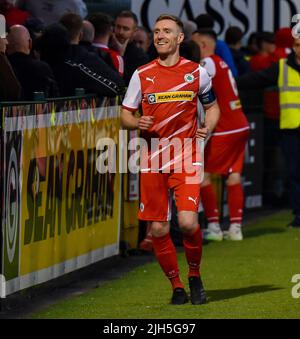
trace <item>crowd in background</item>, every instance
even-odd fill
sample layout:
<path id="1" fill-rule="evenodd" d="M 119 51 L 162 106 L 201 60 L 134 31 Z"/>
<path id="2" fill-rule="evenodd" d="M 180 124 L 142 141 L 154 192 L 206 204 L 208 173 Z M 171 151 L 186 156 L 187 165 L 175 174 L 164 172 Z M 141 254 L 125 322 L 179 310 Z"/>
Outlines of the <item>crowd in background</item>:
<path id="1" fill-rule="evenodd" d="M 35 92 L 45 92 L 45 97 L 74 96 L 76 88 L 84 88 L 86 93 L 93 93 L 104 96 L 114 96 L 123 94 L 135 69 L 158 57 L 152 41 L 152 34 L 143 27 L 139 27 L 136 15 L 130 11 L 123 11 L 113 18 L 108 13 L 88 13 L 84 1 L 58 1 L 55 8 L 48 8 L 44 1 L 18 1 L 0 0 L 0 12 L 6 17 L 7 35 L 1 33 L 0 44 L 0 71 L 2 80 L 0 84 L 0 101 L 33 100 Z M 245 45 L 244 32 L 238 27 L 229 27 L 226 31 L 224 40 L 217 40 L 216 54 L 222 58 L 230 68 L 239 86 L 246 89 L 251 78 L 243 81 L 243 76 L 268 69 L 282 58 L 287 58 L 292 51 L 294 41 L 290 28 L 282 28 L 275 32 L 253 32 Z M 199 63 L 201 59 L 199 47 L 191 38 L 194 31 L 214 28 L 214 19 L 207 14 L 201 14 L 192 21 L 184 21 L 185 40 L 181 47 L 181 52 L 184 57 Z M 269 91 L 264 98 L 264 113 L 268 119 L 278 121 L 279 117 L 279 99 L 277 91 Z M 300 214 L 296 224 L 300 225 Z"/>
<path id="2" fill-rule="evenodd" d="M 92 13 L 88 15 L 85 3 L 79 0 L 57 2 L 49 9 L 44 1 L 17 0 L 19 1 L 0 0 L 0 12 L 5 16 L 8 32 L 6 40 L 1 42 L 1 63 L 8 64 L 0 68 L 9 79 L 0 94 L 2 101 L 13 100 L 33 100 L 33 92 L 44 92 L 46 97 L 66 96 L 74 94 L 75 88 L 84 88 L 87 93 L 95 93 L 101 95 L 113 96 L 123 92 L 135 69 L 157 57 L 155 49 L 152 42 L 151 33 L 143 27 L 139 27 L 136 15 L 129 11 L 124 11 L 114 18 L 105 13 Z M 274 33 L 270 32 L 257 32 L 250 35 L 247 46 L 243 46 L 243 33 L 239 27 L 228 27 L 225 36 L 225 41 L 218 39 L 216 52 L 228 65 L 235 77 L 267 68 L 290 53 L 293 41 L 289 27 L 281 29 Z M 212 17 L 206 14 L 201 14 L 193 21 L 184 21 L 185 31 L 185 41 L 181 48 L 183 55 L 199 63 L 201 58 L 199 49 L 196 44 L 191 41 L 192 33 L 198 29 L 213 29 L 214 21 Z M 270 117 L 278 116 L 278 108 L 274 109 L 273 100 L 269 100 L 273 107 L 268 110 Z M 9 60 L 3 60 L 5 54 Z"/>

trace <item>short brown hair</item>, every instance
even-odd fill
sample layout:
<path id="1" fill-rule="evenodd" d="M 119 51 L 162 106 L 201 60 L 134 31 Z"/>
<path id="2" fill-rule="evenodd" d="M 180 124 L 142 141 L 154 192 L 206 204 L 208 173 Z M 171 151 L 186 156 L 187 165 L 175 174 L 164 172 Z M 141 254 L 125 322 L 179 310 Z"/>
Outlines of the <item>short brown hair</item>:
<path id="1" fill-rule="evenodd" d="M 68 30 L 71 40 L 75 38 L 82 31 L 83 25 L 83 19 L 79 15 L 72 13 L 66 13 L 68 14 L 64 14 L 60 19 L 60 23 Z"/>
<path id="2" fill-rule="evenodd" d="M 138 24 L 138 20 L 137 15 L 133 12 L 129 10 L 123 10 L 125 11 L 121 11 L 118 15 L 117 13 L 116 19 L 119 18 L 129 18 L 133 19 L 133 22 L 134 20 L 136 27 Z"/>
<path id="3" fill-rule="evenodd" d="M 173 15 L 167 14 L 163 14 L 161 15 L 156 19 L 156 23 L 163 20 L 169 20 L 173 21 L 177 24 L 181 31 L 182 33 L 184 28 L 183 23 L 179 17 Z"/>

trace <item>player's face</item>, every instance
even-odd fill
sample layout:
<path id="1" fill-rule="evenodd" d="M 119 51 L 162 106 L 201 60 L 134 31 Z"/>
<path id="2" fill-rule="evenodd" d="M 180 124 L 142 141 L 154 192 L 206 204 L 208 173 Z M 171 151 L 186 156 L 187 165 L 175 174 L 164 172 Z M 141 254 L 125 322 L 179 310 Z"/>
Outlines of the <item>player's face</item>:
<path id="1" fill-rule="evenodd" d="M 299 61 L 300 63 L 300 38 L 296 38 L 298 39 L 295 39 L 293 47 L 295 54 Z"/>
<path id="2" fill-rule="evenodd" d="M 157 51 L 159 55 L 168 55 L 175 54 L 179 49 L 180 44 L 183 40 L 184 36 L 177 24 L 172 20 L 161 20 L 155 24 L 153 35 L 154 44 Z"/>
<path id="3" fill-rule="evenodd" d="M 120 17 L 116 19 L 115 23 L 115 27 L 114 31 L 117 39 L 121 44 L 124 44 L 128 39 L 130 40 L 132 39 L 137 27 L 135 22 L 132 18 L 128 17 Z"/>
<path id="4" fill-rule="evenodd" d="M 149 47 L 149 38 L 147 34 L 147 33 L 142 30 L 138 29 L 135 33 L 133 39 L 137 46 L 138 47 L 142 49 L 143 49 L 146 53 Z"/>

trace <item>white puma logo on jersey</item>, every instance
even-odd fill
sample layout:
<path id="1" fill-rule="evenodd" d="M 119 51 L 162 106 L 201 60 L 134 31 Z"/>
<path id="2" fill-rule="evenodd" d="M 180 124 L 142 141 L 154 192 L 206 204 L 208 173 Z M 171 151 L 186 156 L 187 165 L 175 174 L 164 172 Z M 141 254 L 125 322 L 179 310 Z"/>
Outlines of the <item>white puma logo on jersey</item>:
<path id="1" fill-rule="evenodd" d="M 195 199 L 191 198 L 193 197 L 188 197 L 188 200 L 194 202 L 194 203 L 197 207 L 197 198 Z"/>
<path id="2" fill-rule="evenodd" d="M 154 85 L 154 80 L 156 77 L 157 76 L 152 77 L 154 78 L 146 77 L 146 81 L 149 81 L 153 83 Z"/>

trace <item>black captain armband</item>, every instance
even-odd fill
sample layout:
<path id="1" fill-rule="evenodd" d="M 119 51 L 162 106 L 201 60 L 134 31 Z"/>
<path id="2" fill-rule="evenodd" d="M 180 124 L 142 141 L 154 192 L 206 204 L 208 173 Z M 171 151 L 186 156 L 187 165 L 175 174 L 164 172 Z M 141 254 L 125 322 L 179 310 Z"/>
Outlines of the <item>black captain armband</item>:
<path id="1" fill-rule="evenodd" d="M 214 92 L 213 89 L 210 89 L 207 93 L 199 95 L 199 99 L 202 105 L 208 105 L 212 103 L 216 100 L 216 97 Z"/>

